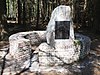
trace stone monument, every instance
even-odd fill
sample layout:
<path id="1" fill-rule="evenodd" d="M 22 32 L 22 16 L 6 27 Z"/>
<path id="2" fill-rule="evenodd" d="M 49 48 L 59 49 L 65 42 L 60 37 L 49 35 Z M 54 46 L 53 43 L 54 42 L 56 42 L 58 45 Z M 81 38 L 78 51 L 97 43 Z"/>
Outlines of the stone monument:
<path id="1" fill-rule="evenodd" d="M 77 44 L 77 50 L 76 47 L 74 44 L 74 32 L 72 19 L 71 14 L 71 10 L 70 6 L 61 5 L 56 8 L 54 10 L 51 15 L 51 18 L 48 24 L 47 29 L 46 35 L 47 43 L 48 44 L 44 43 L 40 44 L 39 49 L 42 51 L 40 52 L 39 53 L 41 57 L 39 57 L 41 64 L 43 63 L 44 66 L 44 64 L 47 65 L 51 65 L 49 64 L 57 65 L 68 64 L 78 60 L 80 58 L 78 58 L 80 54 L 80 45 Z M 44 58 L 44 62 L 43 60 Z"/>
<path id="2" fill-rule="evenodd" d="M 18 71 L 29 67 L 30 71 L 39 71 L 39 72 L 43 70 L 59 70 L 54 67 L 56 67 L 61 66 L 65 64 L 69 64 L 79 60 L 80 58 L 84 58 L 89 52 L 90 51 L 90 47 L 91 41 L 89 37 L 79 34 L 74 34 L 73 21 L 72 22 L 71 10 L 70 6 L 61 5 L 57 7 L 56 7 L 52 13 L 51 16 L 51 18 L 48 24 L 47 29 L 46 31 L 37 31 L 25 32 L 21 32 L 14 34 L 9 37 L 10 48 L 9 53 L 7 57 L 8 60 L 9 55 L 11 58 L 12 56 L 14 60 L 16 65 L 13 66 L 17 67 L 17 69 Z"/>

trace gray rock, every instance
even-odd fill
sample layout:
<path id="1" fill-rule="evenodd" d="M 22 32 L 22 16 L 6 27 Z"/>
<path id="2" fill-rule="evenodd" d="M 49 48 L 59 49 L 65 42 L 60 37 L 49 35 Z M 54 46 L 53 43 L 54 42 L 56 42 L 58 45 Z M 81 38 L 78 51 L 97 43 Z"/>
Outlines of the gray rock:
<path id="1" fill-rule="evenodd" d="M 53 11 L 51 15 L 51 17 L 47 27 L 46 34 L 47 43 L 51 45 L 53 45 L 55 37 L 55 21 L 70 21 L 70 25 L 71 23 L 70 28 L 71 28 L 70 33 L 71 31 L 70 36 L 72 38 L 74 38 L 74 36 L 73 32 L 74 34 L 73 29 L 73 23 L 71 14 L 71 10 L 70 6 L 61 5 L 57 7 L 53 10 Z"/>
<path id="2" fill-rule="evenodd" d="M 80 52 L 80 57 L 79 55 L 80 59 L 83 59 L 88 53 L 89 55 L 91 43 L 91 39 L 87 36 L 80 34 L 76 33 L 75 36 L 77 41 L 78 40 L 80 43 L 81 47 Z"/>
<path id="3" fill-rule="evenodd" d="M 77 61 L 81 58 L 83 58 L 88 54 L 90 50 L 90 46 L 91 42 L 90 38 L 86 36 L 78 34 L 74 34 L 74 29 L 72 19 L 71 12 L 71 8 L 69 6 L 61 5 L 57 7 L 56 7 L 53 11 L 51 15 L 51 18 L 48 24 L 46 32 L 46 37 L 47 43 L 44 43 L 40 44 L 39 49 L 40 49 L 39 54 L 40 54 L 39 58 L 40 60 L 38 61 L 42 62 L 40 64 L 44 65 L 48 65 L 52 64 L 54 65 L 69 64 L 75 61 Z M 69 32 L 69 38 L 67 39 L 56 39 L 55 36 L 56 35 L 55 32 L 55 21 L 70 21 L 69 28 L 68 26 L 69 30 L 68 28 Z M 63 34 L 62 33 L 58 33 L 58 34 L 62 34 L 63 37 Z"/>
<path id="4" fill-rule="evenodd" d="M 39 71 L 39 72 L 43 70 L 46 71 L 51 71 L 52 69 L 56 71 L 58 70 L 62 72 L 67 69 L 60 67 L 61 66 L 67 64 L 69 64 L 79 60 L 81 58 L 83 58 L 89 53 L 91 40 L 90 39 L 89 37 L 83 35 L 77 34 L 76 33 L 74 37 L 74 31 L 72 19 L 71 14 L 71 8 L 69 6 L 61 5 L 54 9 L 54 11 L 52 13 L 51 18 L 48 24 L 47 29 L 46 31 L 40 31 L 26 32 L 22 32 L 14 34 L 9 37 L 10 48 L 8 57 L 12 60 L 10 64 L 11 65 L 13 65 L 9 68 L 10 70 L 15 72 L 20 71 L 25 68 L 29 68 L 30 71 Z M 68 39 L 55 39 L 55 21 L 70 21 L 70 25 L 69 30 L 70 34 Z M 36 49 L 32 54 L 32 46 L 35 46 L 35 44 L 37 48 L 34 49 Z M 74 71 L 78 71 L 80 69 L 78 69 Z M 8 58 L 7 56 L 6 58 Z M 8 62 L 7 64 L 9 64 Z"/>
<path id="5" fill-rule="evenodd" d="M 38 34 L 39 33 L 29 33 L 31 34 L 27 34 L 25 37 L 25 38 L 30 40 L 32 46 L 33 45 L 39 45 L 41 42 L 41 40 Z"/>
<path id="6" fill-rule="evenodd" d="M 32 51 L 32 46 L 36 46 L 34 45 L 38 46 L 40 42 L 41 43 L 43 41 L 45 41 L 45 31 L 33 31 L 31 32 L 22 32 L 14 34 L 9 37 L 10 48 L 9 53 L 6 57 L 7 60 L 10 60 L 11 63 L 9 64 L 13 65 L 10 67 L 12 68 L 11 71 L 20 71 L 26 68 L 28 68 L 32 65 L 31 64 L 33 65 L 35 60 L 36 62 L 38 58 L 37 59 L 37 55 L 35 55 L 32 59 L 31 51 L 32 53 L 31 49 Z M 12 59 L 13 61 L 12 63 L 11 61 Z"/>

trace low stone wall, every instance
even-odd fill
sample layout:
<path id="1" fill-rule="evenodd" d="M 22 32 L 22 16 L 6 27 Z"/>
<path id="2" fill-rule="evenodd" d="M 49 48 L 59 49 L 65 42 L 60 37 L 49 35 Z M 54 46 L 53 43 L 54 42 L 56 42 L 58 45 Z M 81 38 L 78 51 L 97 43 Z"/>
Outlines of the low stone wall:
<path id="1" fill-rule="evenodd" d="M 20 44 L 20 42 L 29 42 L 31 47 L 31 45 L 39 45 L 42 41 L 46 41 L 45 36 L 45 31 L 32 31 L 30 32 L 22 32 L 11 35 L 9 38 L 10 50 L 9 50 L 11 55 L 15 55 L 13 54 L 17 52 L 15 51 L 18 51 L 19 47 L 17 46 L 23 46 L 23 49 L 25 44 L 25 43 Z"/>
<path id="2" fill-rule="evenodd" d="M 5 69 L 5 73 L 6 72 L 10 70 L 12 72 L 16 72 L 17 74 L 17 72 L 22 70 L 25 69 L 29 68 L 29 70 L 33 72 L 34 71 L 41 71 L 45 70 L 43 71 L 50 70 L 48 71 L 52 70 L 52 69 L 56 70 L 58 70 L 54 68 L 59 67 L 65 64 L 69 64 L 75 61 L 79 61 L 78 60 L 80 57 L 83 58 L 89 53 L 90 47 L 90 38 L 87 37 L 79 34 L 74 35 L 76 36 L 76 40 L 68 39 L 64 40 L 66 39 L 56 39 L 54 42 L 54 47 L 51 47 L 48 43 L 47 45 L 45 35 L 46 31 L 33 31 L 31 32 L 22 32 L 11 35 L 9 38 L 10 49 L 8 55 L 6 57 L 7 61 L 8 59 L 6 66 L 12 65 L 11 66 Z M 33 47 L 36 46 L 36 47 L 33 52 L 32 50 L 32 46 Z M 48 68 L 53 68 L 51 69 Z"/>
<path id="3" fill-rule="evenodd" d="M 14 34 L 9 37 L 9 46 L 10 44 L 9 52 L 6 57 L 7 61 L 8 60 L 10 61 L 8 63 L 10 64 L 6 64 L 6 66 L 11 65 L 11 66 L 5 69 L 6 73 L 8 70 L 11 70 L 11 72 L 16 72 L 20 71 L 24 69 L 26 69 L 30 67 L 31 67 L 32 70 L 32 67 L 30 66 L 36 66 L 36 63 L 33 62 L 36 61 L 38 62 L 37 58 L 39 58 L 37 56 L 38 54 L 34 56 L 33 57 L 34 53 L 33 54 L 34 49 L 32 52 L 32 47 L 36 47 L 34 46 L 38 47 L 38 46 L 41 42 L 46 41 L 45 36 L 45 31 L 32 31 L 30 32 L 21 32 Z"/>

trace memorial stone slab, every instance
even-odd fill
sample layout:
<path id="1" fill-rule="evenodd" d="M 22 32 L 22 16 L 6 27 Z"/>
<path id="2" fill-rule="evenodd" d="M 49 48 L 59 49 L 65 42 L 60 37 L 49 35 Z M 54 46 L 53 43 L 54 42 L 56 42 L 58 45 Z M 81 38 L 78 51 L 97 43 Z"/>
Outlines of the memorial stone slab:
<path id="1" fill-rule="evenodd" d="M 57 7 L 56 7 L 52 13 L 51 16 L 51 18 L 48 24 L 47 29 L 46 31 L 38 31 L 26 32 L 22 32 L 14 34 L 9 37 L 10 48 L 9 53 L 7 57 L 7 60 L 9 56 L 13 57 L 13 60 L 15 64 L 14 67 L 18 67 L 16 69 L 20 70 L 21 69 L 25 68 L 29 68 L 31 72 L 32 71 L 39 71 L 39 72 L 43 70 L 49 70 L 49 71 L 53 70 L 57 70 L 58 69 L 54 69 L 59 66 L 60 67 L 64 64 L 69 64 L 79 60 L 80 58 L 84 58 L 89 52 L 90 51 L 90 47 L 91 41 L 89 37 L 79 34 L 74 34 L 74 30 L 72 18 L 71 14 L 71 10 L 70 6 L 61 5 Z M 32 47 L 35 46 L 36 46 L 35 50 L 36 51 L 32 52 Z"/>

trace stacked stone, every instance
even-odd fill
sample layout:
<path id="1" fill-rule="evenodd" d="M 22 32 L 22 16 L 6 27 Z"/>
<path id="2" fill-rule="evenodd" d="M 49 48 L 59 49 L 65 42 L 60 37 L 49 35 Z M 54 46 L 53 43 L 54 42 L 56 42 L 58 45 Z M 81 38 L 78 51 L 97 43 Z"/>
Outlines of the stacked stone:
<path id="1" fill-rule="evenodd" d="M 35 53 L 35 56 L 33 52 L 32 54 L 32 46 L 37 46 L 43 41 L 45 41 L 45 31 L 34 31 L 30 32 L 22 32 L 14 34 L 9 37 L 10 49 L 8 55 L 7 54 L 6 59 L 9 59 L 10 61 L 11 62 L 7 62 L 11 64 L 11 67 L 6 70 L 8 70 L 16 72 L 17 71 L 21 71 L 22 70 L 30 67 L 30 69 L 33 69 L 34 63 L 36 65 L 37 64 L 38 66 L 38 56 L 37 58 L 38 54 L 39 53 Z M 35 58 L 37 59 L 34 59 Z"/>
<path id="2" fill-rule="evenodd" d="M 31 50 L 31 45 L 29 40 L 27 39 L 20 39 L 16 40 L 14 43 L 13 41 L 13 45 L 15 43 L 14 47 L 15 46 L 16 46 L 16 50 L 13 50 L 13 52 L 11 54 L 12 57 L 13 55 L 14 63 L 13 62 L 14 66 L 13 68 L 16 68 L 13 70 L 19 70 L 23 69 L 24 68 L 28 68 L 29 67 L 31 62 L 27 64 L 24 66 L 22 65 L 24 65 L 24 63 L 28 60 L 30 60 Z M 24 67 L 22 69 L 22 66 Z"/>
<path id="3" fill-rule="evenodd" d="M 65 64 L 69 64 L 73 62 L 78 60 L 79 59 L 80 51 L 80 45 L 77 44 L 76 47 L 73 42 L 74 41 L 68 40 L 62 40 L 58 39 L 60 40 L 55 40 L 55 48 L 53 48 L 46 43 L 42 43 L 39 47 L 40 51 L 39 52 L 39 60 L 40 66 L 50 66 L 48 67 L 53 66 L 55 66 L 60 65 L 58 66 Z M 77 45 L 77 50 L 76 48 Z"/>
<path id="4" fill-rule="evenodd" d="M 39 65 L 42 66 L 47 66 L 45 67 L 50 66 L 54 66 L 55 62 L 54 58 L 55 56 L 54 48 L 53 48 L 46 43 L 43 43 L 39 45 Z"/>
<path id="5" fill-rule="evenodd" d="M 77 43 L 74 37 L 74 33 L 72 20 L 70 15 L 71 11 L 70 7 L 62 5 L 53 10 L 52 16 L 47 27 L 46 35 L 45 36 L 45 31 L 38 31 L 28 32 L 18 33 L 13 35 L 9 38 L 10 44 L 10 55 L 13 56 L 14 62 L 14 70 L 18 70 L 22 71 L 20 69 L 30 68 L 31 71 L 39 71 L 39 72 L 44 69 L 42 68 L 45 67 L 49 69 L 50 67 L 52 68 L 64 65 L 65 64 L 69 64 L 73 62 L 78 60 L 82 52 L 82 54 L 84 54 L 87 53 L 88 49 L 90 44 L 89 38 L 87 38 L 83 36 L 76 36 L 77 40 L 81 41 L 83 47 L 80 49 L 81 44 L 77 44 Z M 70 21 L 70 29 L 69 34 L 70 34 L 68 39 L 55 39 L 55 21 Z M 37 49 L 36 47 L 35 51 L 33 51 L 33 56 L 30 56 L 32 47 L 30 46 L 34 46 L 36 45 Z M 46 43 L 42 43 L 45 41 Z M 82 56 L 83 57 L 85 55 L 82 55 Z M 37 52 L 36 49 L 38 50 Z M 85 51 L 86 48 L 86 53 Z M 44 70 L 46 70 L 45 68 Z M 47 39 L 47 42 L 46 41 Z M 85 42 L 86 41 L 88 42 Z"/>

